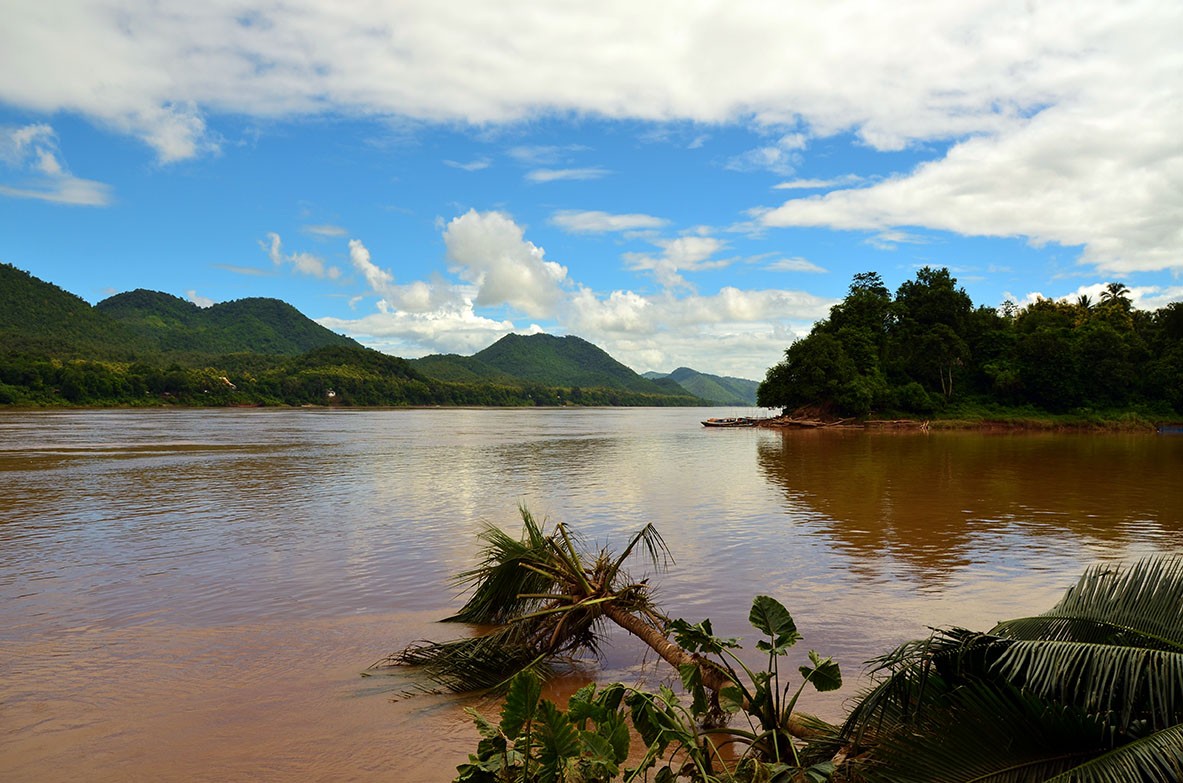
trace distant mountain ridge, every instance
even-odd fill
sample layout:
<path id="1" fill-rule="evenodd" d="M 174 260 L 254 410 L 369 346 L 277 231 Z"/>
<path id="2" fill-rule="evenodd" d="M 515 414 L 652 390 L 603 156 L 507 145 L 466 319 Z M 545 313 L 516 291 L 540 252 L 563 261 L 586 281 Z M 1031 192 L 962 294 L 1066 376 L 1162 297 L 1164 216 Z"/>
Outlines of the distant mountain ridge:
<path id="1" fill-rule="evenodd" d="M 77 296 L 7 264 L 0 264 L 0 404 L 185 404 L 189 405 L 288 404 L 399 405 L 416 404 L 491 405 L 700 405 L 705 403 L 670 378 L 647 380 L 591 343 L 576 336 L 507 335 L 473 356 L 436 355 L 410 361 L 380 353 L 319 325 L 284 301 L 268 298 L 249 298 L 203 307 L 170 294 L 142 289 L 116 294 L 92 306 Z"/>
<path id="2" fill-rule="evenodd" d="M 667 379 L 673 381 L 693 395 L 714 403 L 727 405 L 756 407 L 756 393 L 759 385 L 757 381 L 728 376 L 721 376 L 704 373 L 685 367 L 680 367 L 670 373 L 647 372 L 642 376 L 652 380 Z"/>
<path id="3" fill-rule="evenodd" d="M 142 289 L 115 295 L 96 304 L 95 310 L 105 314 L 134 331 L 161 352 L 177 351 L 216 354 L 248 352 L 268 355 L 293 356 L 326 346 L 362 347 L 356 341 L 327 329 L 306 317 L 290 304 L 274 298 L 248 298 L 220 303 L 204 308 L 170 294 Z"/>
<path id="4" fill-rule="evenodd" d="M 651 395 L 694 397 L 683 388 L 673 383 L 650 380 L 641 376 L 590 342 L 572 335 L 561 337 L 545 334 L 522 335 L 509 334 L 469 358 L 453 354 L 428 356 L 409 362 L 414 369 L 427 377 L 456 382 L 530 383 L 553 387 L 617 389 Z"/>

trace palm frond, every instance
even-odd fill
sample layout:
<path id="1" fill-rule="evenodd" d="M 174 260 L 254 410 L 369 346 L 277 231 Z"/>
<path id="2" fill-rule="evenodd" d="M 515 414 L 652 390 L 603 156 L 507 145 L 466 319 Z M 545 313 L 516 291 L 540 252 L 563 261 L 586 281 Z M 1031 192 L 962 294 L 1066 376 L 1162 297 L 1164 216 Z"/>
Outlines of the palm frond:
<path id="1" fill-rule="evenodd" d="M 1113 745 L 1111 733 L 1103 720 L 1074 709 L 1052 704 L 1016 688 L 981 682 L 961 686 L 948 694 L 945 705 L 926 711 L 916 723 L 879 738 L 872 760 L 859 765 L 860 771 L 871 783 L 1041 783 L 1109 750 Z"/>
<path id="2" fill-rule="evenodd" d="M 1117 730 L 1125 732 L 1136 721 L 1148 721 L 1153 728 L 1163 728 L 1183 721 L 1183 652 L 1178 652 L 1105 644 L 1051 640 L 1047 641 L 1021 641 L 1008 645 L 996 664 L 998 673 L 1007 680 L 1042 696 L 1092 712 L 1111 715 Z"/>
<path id="3" fill-rule="evenodd" d="M 1183 725 L 1176 725 L 1122 746 L 1074 768 L 1069 772 L 1050 779 L 1045 783 L 1128 783 L 1133 780 L 1142 783 L 1176 783 L 1183 779 Z"/>
<path id="4" fill-rule="evenodd" d="M 551 548 L 542 524 L 538 523 L 525 507 L 520 507 L 523 524 L 521 536 L 516 539 L 498 527 L 489 523 L 477 536 L 483 543 L 480 565 L 456 575 L 453 582 L 473 593 L 458 613 L 442 621 L 481 624 L 497 624 L 535 609 L 541 604 L 538 599 L 521 597 L 557 591 L 558 578 L 543 572 L 551 560 Z"/>
<path id="5" fill-rule="evenodd" d="M 1089 568 L 1056 606 L 1039 616 L 1006 621 L 996 626 L 991 633 L 1008 638 L 1096 642 L 1183 651 L 1183 557 L 1157 557 L 1143 559 L 1126 568 L 1109 565 L 1099 565 Z"/>

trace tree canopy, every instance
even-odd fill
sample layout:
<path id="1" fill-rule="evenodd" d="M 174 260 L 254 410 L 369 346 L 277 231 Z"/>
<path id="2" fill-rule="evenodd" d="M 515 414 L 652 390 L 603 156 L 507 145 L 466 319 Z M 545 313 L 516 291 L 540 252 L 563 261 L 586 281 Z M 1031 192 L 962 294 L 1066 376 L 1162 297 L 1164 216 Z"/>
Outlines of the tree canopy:
<path id="1" fill-rule="evenodd" d="M 804 337 L 787 348 L 784 360 L 768 370 L 758 392 L 758 404 L 790 411 L 809 405 L 844 417 L 893 412 L 926 415 L 958 405 L 1026 407 L 1051 413 L 1126 408 L 1166 417 L 1183 413 L 1183 303 L 1172 303 L 1154 312 L 1133 309 L 1125 284 L 1110 282 L 1095 303 L 1085 295 L 1072 302 L 1040 299 L 1021 309 L 1008 301 L 999 307 L 976 306 L 948 270 L 924 267 L 892 296 L 876 272 L 855 274 L 846 297 Z"/>

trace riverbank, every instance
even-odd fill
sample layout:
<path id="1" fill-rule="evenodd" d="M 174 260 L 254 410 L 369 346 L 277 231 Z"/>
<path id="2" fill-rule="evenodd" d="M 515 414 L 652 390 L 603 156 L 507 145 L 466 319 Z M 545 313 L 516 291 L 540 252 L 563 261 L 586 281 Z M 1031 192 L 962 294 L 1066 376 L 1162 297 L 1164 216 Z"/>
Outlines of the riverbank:
<path id="1" fill-rule="evenodd" d="M 1009 412 L 960 412 L 923 419 L 889 417 L 858 419 L 837 419 L 797 414 L 770 418 L 760 421 L 757 426 L 772 429 L 856 428 L 861 429 L 1020 431 L 1066 432 L 1112 432 L 1151 433 L 1183 427 L 1183 417 L 1152 417 L 1139 412 L 1094 412 L 1067 414 L 1047 414 L 1024 410 Z"/>

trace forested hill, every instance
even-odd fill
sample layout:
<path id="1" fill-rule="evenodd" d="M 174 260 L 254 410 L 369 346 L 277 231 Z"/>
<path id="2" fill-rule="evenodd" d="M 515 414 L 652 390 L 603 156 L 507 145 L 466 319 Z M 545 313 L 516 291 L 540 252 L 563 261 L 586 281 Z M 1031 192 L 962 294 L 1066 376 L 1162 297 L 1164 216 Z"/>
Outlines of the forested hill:
<path id="1" fill-rule="evenodd" d="M 713 375 L 685 367 L 681 367 L 668 374 L 652 372 L 644 373 L 644 377 L 654 380 L 668 379 L 673 381 L 690 393 L 698 397 L 719 404 L 735 406 L 755 406 L 758 382 L 735 377 Z"/>
<path id="2" fill-rule="evenodd" d="M 205 308 L 166 293 L 138 289 L 113 296 L 94 305 L 96 310 L 123 324 L 138 335 L 144 343 L 161 352 L 176 351 L 217 355 L 244 352 L 272 355 L 295 355 L 326 346 L 361 347 L 354 340 L 326 329 L 305 316 L 288 303 L 273 298 L 249 298 L 216 304 Z"/>
<path id="3" fill-rule="evenodd" d="M 612 389 L 659 397 L 682 398 L 684 405 L 703 401 L 673 382 L 657 382 L 644 378 L 590 342 L 574 336 L 559 337 L 546 334 L 521 335 L 509 334 L 469 358 L 453 354 L 427 356 L 410 362 L 416 371 L 439 380 L 463 382 L 492 382 L 518 385 L 530 384 L 579 390 L 595 388 Z"/>
<path id="4" fill-rule="evenodd" d="M 9 264 L 0 264 L 0 345 L 5 351 L 58 356 L 107 358 L 130 355 L 144 348 L 136 334 L 104 314 L 97 311 L 81 298 Z"/>
<path id="5" fill-rule="evenodd" d="M 846 416 L 885 414 L 925 415 L 976 409 L 985 413 L 1002 408 L 1083 415 L 1122 411 L 1159 419 L 1183 415 L 1183 302 L 1174 302 L 1156 311 L 1134 309 L 1126 285 L 1111 282 L 1097 300 L 1082 295 L 1074 301 L 1040 299 L 1021 309 L 1009 301 L 1001 307 L 975 306 L 947 269 L 925 268 L 901 285 L 893 297 L 876 272 L 856 275 L 844 300 L 830 309 L 829 318 L 815 324 L 809 335 L 787 347 L 784 361 L 769 369 L 758 391 L 759 405 L 790 410 L 808 407 Z"/>
<path id="6" fill-rule="evenodd" d="M 396 405 L 698 405 L 704 403 L 672 382 L 653 383 L 640 377 L 585 340 L 538 335 L 530 338 L 507 337 L 476 357 L 440 356 L 409 362 L 364 347 L 313 322 L 290 305 L 277 299 L 251 298 L 201 308 L 173 295 L 140 289 L 111 297 L 92 307 L 75 295 L 7 264 L 0 264 L 0 405 Z"/>

